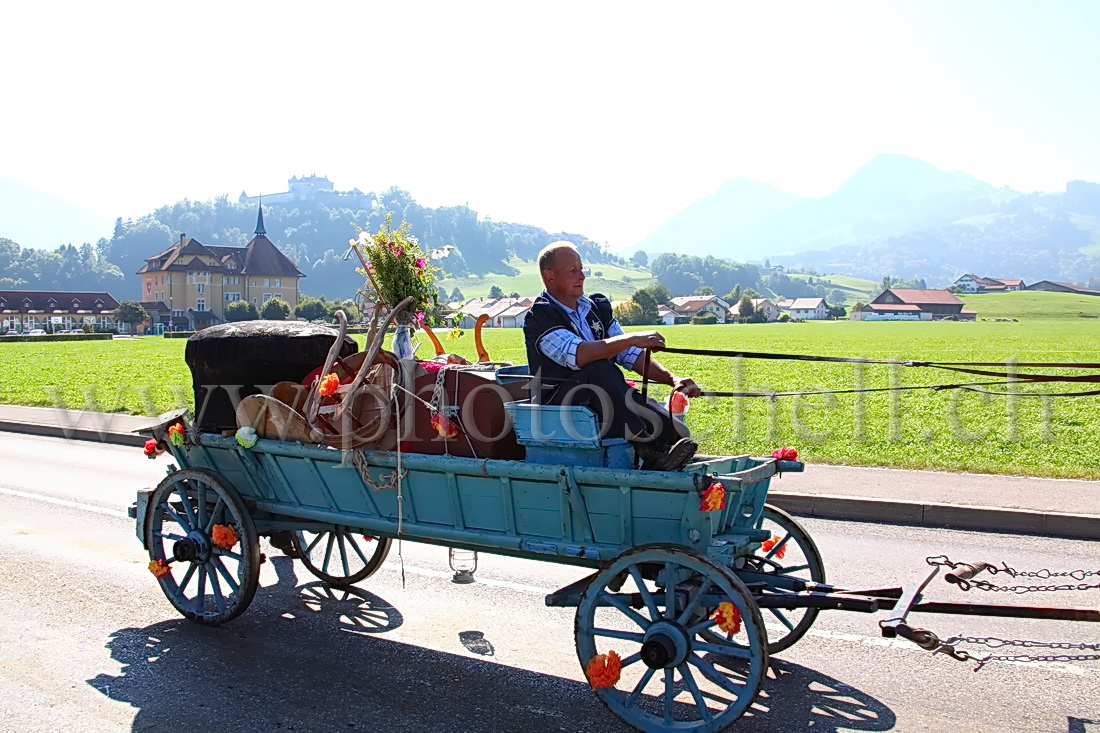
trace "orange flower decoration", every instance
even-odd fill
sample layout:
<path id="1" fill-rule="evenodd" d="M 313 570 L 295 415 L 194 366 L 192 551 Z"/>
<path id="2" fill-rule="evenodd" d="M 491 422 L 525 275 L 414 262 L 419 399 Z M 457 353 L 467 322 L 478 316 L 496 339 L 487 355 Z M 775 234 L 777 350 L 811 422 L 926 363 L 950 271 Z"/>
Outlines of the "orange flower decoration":
<path id="1" fill-rule="evenodd" d="M 710 618 L 716 621 L 717 625 L 720 629 L 728 634 L 735 634 L 739 632 L 741 627 L 741 617 L 737 608 L 730 601 L 723 601 L 719 605 Z"/>
<path id="2" fill-rule="evenodd" d="M 620 656 L 612 650 L 605 654 L 599 654 L 593 657 L 586 666 L 586 675 L 593 691 L 599 688 L 613 687 L 620 679 L 622 667 Z"/>
<path id="3" fill-rule="evenodd" d="M 761 549 L 766 553 L 770 551 L 781 541 L 780 537 L 773 535 L 771 539 L 763 541 Z M 787 544 L 785 543 L 778 548 L 774 554 L 774 557 L 778 559 L 783 559 L 785 555 Z"/>
<path id="4" fill-rule="evenodd" d="M 323 396 L 329 396 L 335 393 L 340 383 L 339 377 L 334 373 L 328 373 L 320 380 L 319 393 Z"/>
<path id="5" fill-rule="evenodd" d="M 452 438 L 457 436 L 458 430 L 454 423 L 444 416 L 440 414 L 436 414 L 431 417 L 430 423 L 433 429 L 441 436 L 447 438 Z"/>
<path id="6" fill-rule="evenodd" d="M 707 512 L 720 510 L 726 507 L 726 491 L 720 482 L 713 482 L 707 490 L 702 493 L 702 500 L 700 504 L 700 511 Z"/>
<path id="7" fill-rule="evenodd" d="M 233 526 L 217 524 L 212 527 L 211 540 L 214 545 L 224 550 L 230 550 L 237 544 L 238 536 Z"/>
<path id="8" fill-rule="evenodd" d="M 159 558 L 158 559 L 150 561 L 148 568 L 153 575 L 157 578 L 161 578 L 169 573 L 171 568 L 163 559 Z"/>
<path id="9" fill-rule="evenodd" d="M 177 422 L 169 426 L 167 431 L 170 442 L 177 447 L 181 446 L 185 443 L 184 429 L 182 424 Z"/>

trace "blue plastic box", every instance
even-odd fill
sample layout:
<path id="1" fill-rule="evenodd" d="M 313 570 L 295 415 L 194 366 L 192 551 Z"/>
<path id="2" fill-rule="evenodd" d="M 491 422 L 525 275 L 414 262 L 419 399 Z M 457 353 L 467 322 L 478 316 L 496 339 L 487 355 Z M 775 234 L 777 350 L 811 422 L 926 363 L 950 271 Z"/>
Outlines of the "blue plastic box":
<path id="1" fill-rule="evenodd" d="M 519 443 L 526 447 L 527 463 L 548 463 L 626 469 L 632 468 L 634 456 L 632 447 L 622 438 L 600 438 L 598 422 L 594 411 L 582 406 L 536 405 L 526 400 L 505 403 L 505 407 L 512 421 Z"/>

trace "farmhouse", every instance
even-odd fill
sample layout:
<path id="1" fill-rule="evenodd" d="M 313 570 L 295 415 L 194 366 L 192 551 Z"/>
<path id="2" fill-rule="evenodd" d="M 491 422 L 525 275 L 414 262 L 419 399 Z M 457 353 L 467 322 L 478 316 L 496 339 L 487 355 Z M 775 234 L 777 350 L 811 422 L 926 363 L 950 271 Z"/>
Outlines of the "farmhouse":
<path id="1" fill-rule="evenodd" d="M 968 293 L 1003 292 L 1021 290 L 1025 288 L 1023 280 L 1019 279 L 993 278 L 983 277 L 968 273 L 958 278 L 953 284 Z"/>
<path id="2" fill-rule="evenodd" d="M 771 323 L 776 321 L 780 312 L 778 307 L 766 298 L 755 298 L 751 300 L 754 310 L 758 312 L 762 312 L 765 316 L 766 322 Z"/>
<path id="3" fill-rule="evenodd" d="M 105 329 L 114 326 L 114 313 L 120 303 L 107 292 L 0 290 L 0 333 L 10 330 L 26 332 L 36 329 L 51 331 L 76 329 L 85 324 Z"/>
<path id="4" fill-rule="evenodd" d="M 681 296 L 672 298 L 669 309 L 663 313 L 659 310 L 658 314 L 666 325 L 672 325 L 676 323 L 689 323 L 692 318 L 713 314 L 717 319 L 717 323 L 725 323 L 729 321 L 733 308 L 728 302 L 714 295 L 708 296 Z"/>
<path id="5" fill-rule="evenodd" d="M 850 316 L 852 320 L 937 320 L 949 317 L 958 320 L 975 320 L 976 312 L 963 309 L 963 302 L 953 294 L 945 290 L 929 289 L 887 289 L 859 311 L 853 311 Z"/>
<path id="6" fill-rule="evenodd" d="M 459 327 L 465 329 L 473 328 L 481 315 L 489 315 L 484 327 L 497 328 L 517 328 L 522 327 L 525 316 L 533 303 L 533 299 L 529 297 L 502 297 L 500 298 L 474 298 L 454 309 L 461 317 L 459 321 Z"/>
<path id="7" fill-rule="evenodd" d="M 267 238 L 260 208 L 254 238 L 244 247 L 215 246 L 205 245 L 183 234 L 173 246 L 146 259 L 146 265 L 136 273 L 142 278 L 141 291 L 145 303 L 152 304 L 160 320 L 154 321 L 153 330 L 159 332 L 167 327 L 193 330 L 211 325 L 224 320 L 224 307 L 230 303 L 243 300 L 260 307 L 270 299 L 278 297 L 287 302 L 293 309 L 299 302 L 298 280 L 305 275 Z"/>
<path id="8" fill-rule="evenodd" d="M 1069 283 L 1046 280 L 1042 280 L 1024 288 L 1028 290 L 1052 292 L 1065 292 L 1083 295 L 1100 296 L 1100 291 L 1090 289 Z"/>
<path id="9" fill-rule="evenodd" d="M 792 301 L 789 307 L 790 316 L 792 319 L 813 320 L 825 320 L 828 316 L 827 312 L 828 306 L 823 298 L 814 298 L 797 298 Z"/>

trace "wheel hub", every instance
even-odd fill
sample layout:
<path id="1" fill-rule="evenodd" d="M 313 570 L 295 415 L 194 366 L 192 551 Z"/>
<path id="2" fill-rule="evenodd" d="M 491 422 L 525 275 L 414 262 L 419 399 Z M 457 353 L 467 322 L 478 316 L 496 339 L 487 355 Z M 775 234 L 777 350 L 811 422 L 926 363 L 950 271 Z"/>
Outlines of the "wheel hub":
<path id="1" fill-rule="evenodd" d="M 648 667 L 653 669 L 670 668 L 678 666 L 686 660 L 690 647 L 687 632 L 677 624 L 667 621 L 660 621 L 651 625 L 644 638 L 640 653 L 642 660 Z"/>
<path id="2" fill-rule="evenodd" d="M 172 552 L 175 560 L 181 562 L 205 563 L 209 559 L 210 551 L 209 541 L 200 533 L 191 531 L 188 536 L 176 541 L 173 545 Z"/>

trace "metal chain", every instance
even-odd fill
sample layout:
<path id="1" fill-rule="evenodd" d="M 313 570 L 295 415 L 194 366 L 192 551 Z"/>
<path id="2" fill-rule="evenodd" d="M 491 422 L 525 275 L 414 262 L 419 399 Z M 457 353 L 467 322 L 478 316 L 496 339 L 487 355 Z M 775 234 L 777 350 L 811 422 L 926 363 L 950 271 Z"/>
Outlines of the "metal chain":
<path id="1" fill-rule="evenodd" d="M 971 587 L 992 592 L 1009 592 L 1020 594 L 1031 592 L 1079 591 L 1100 589 L 1100 582 L 1093 584 L 1085 583 L 1054 585 L 1022 585 L 1000 586 L 986 580 L 971 580 L 964 584 L 958 584 L 962 590 L 967 590 Z M 990 566 L 984 569 L 991 574 L 1004 573 L 1013 578 L 1035 578 L 1040 579 L 1067 578 L 1082 581 L 1092 576 L 1100 577 L 1100 569 L 1092 570 L 1055 571 L 1047 569 L 1042 569 L 1035 571 L 1019 571 L 1002 562 L 1002 567 Z M 954 569 L 963 564 L 954 562 L 944 555 L 926 558 L 926 563 L 935 566 L 946 566 Z"/>
<path id="2" fill-rule="evenodd" d="M 1038 642 L 1039 641 L 1002 639 L 995 637 L 954 636 L 940 643 L 941 647 L 935 653 L 951 649 L 955 651 L 949 654 L 957 659 L 968 660 L 976 662 L 975 672 L 979 670 L 988 663 L 998 661 L 1025 662 L 1063 662 L 1100 660 L 1100 654 L 1019 654 L 1015 655 L 995 654 L 978 657 L 972 653 L 957 649 L 957 645 L 962 642 L 981 645 L 996 649 L 1007 647 L 1038 648 L 1089 651 L 1100 651 L 1100 643 Z"/>

